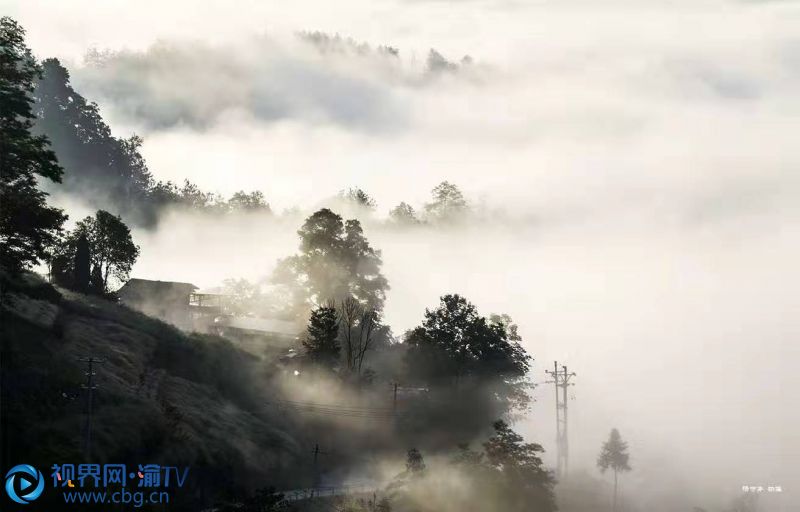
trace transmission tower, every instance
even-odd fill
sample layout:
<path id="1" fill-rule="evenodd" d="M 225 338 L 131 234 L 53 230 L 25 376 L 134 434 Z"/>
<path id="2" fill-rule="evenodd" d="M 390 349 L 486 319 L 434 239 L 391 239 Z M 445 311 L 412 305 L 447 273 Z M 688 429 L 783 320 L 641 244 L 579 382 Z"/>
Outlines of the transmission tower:
<path id="1" fill-rule="evenodd" d="M 567 391 L 568 387 L 575 385 L 569 381 L 577 374 L 569 373 L 566 364 L 559 369 L 557 361 L 554 361 L 554 370 L 545 372 L 554 379 L 546 383 L 554 383 L 555 387 L 556 408 L 557 464 L 557 476 L 562 477 L 566 475 L 568 470 L 568 400 Z"/>

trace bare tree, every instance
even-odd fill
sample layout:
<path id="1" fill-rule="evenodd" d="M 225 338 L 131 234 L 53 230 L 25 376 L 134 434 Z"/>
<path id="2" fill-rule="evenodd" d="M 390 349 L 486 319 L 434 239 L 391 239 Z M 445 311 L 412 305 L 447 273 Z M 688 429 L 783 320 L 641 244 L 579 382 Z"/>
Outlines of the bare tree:
<path id="1" fill-rule="evenodd" d="M 348 373 L 361 376 L 364 360 L 367 352 L 373 344 L 373 336 L 377 321 L 377 311 L 371 308 L 367 309 L 357 300 L 351 296 L 340 302 L 341 328 L 341 336 L 345 352 L 346 366 Z"/>
<path id="2" fill-rule="evenodd" d="M 360 329 L 357 356 L 357 370 L 359 375 L 361 375 L 363 363 L 366 354 L 373 342 L 373 334 L 376 323 L 377 313 L 374 309 L 367 309 L 362 312 L 361 318 L 359 324 Z"/>
<path id="3" fill-rule="evenodd" d="M 358 323 L 362 308 L 356 299 L 351 296 L 341 301 L 340 307 L 342 335 L 345 349 L 346 364 L 347 372 L 352 373 L 355 367 L 357 348 L 354 344 L 354 331 Z"/>

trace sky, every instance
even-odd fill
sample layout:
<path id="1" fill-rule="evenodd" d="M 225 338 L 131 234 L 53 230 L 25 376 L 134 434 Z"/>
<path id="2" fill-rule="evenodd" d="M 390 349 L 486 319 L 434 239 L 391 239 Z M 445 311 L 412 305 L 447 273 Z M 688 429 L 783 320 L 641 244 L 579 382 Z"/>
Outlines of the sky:
<path id="1" fill-rule="evenodd" d="M 70 70 L 77 90 L 97 102 L 116 135 L 142 134 L 144 154 L 156 179 L 190 180 L 213 192 L 261 189 L 274 208 L 311 208 L 344 187 L 361 186 L 378 201 L 378 218 L 402 200 L 421 207 L 433 186 L 445 178 L 459 185 L 474 205 L 499 220 L 451 232 L 394 233 L 367 224 L 367 236 L 382 252 L 390 285 L 385 315 L 397 333 L 414 325 L 443 292 L 463 292 L 485 312 L 506 312 L 515 318 L 540 371 L 555 359 L 567 361 L 578 374 L 571 426 L 575 464 L 590 469 L 602 438 L 616 425 L 641 462 L 629 478 L 647 501 L 680 484 L 691 492 L 732 494 L 744 484 L 800 486 L 797 338 L 800 333 L 797 262 L 800 255 L 800 145 L 796 143 L 800 103 L 800 3 L 794 1 L 522 0 L 342 0 L 335 2 L 93 1 L 0 0 L 2 11 L 15 17 L 28 29 L 28 42 L 38 57 L 58 56 Z M 175 214 L 170 232 L 138 233 L 144 253 L 133 274 L 212 286 L 226 277 L 262 278 L 277 258 L 295 250 L 294 226 L 263 222 L 205 221 Z M 370 53 L 321 51 L 295 35 L 300 31 L 322 31 L 370 44 Z M 524 431 L 552 446 L 552 402 L 544 387 Z M 426 66 L 431 47 L 457 66 L 439 73 Z M 782 511 L 799 502 L 795 489 L 770 505 Z M 378 52 L 380 44 L 399 49 L 397 59 Z"/>

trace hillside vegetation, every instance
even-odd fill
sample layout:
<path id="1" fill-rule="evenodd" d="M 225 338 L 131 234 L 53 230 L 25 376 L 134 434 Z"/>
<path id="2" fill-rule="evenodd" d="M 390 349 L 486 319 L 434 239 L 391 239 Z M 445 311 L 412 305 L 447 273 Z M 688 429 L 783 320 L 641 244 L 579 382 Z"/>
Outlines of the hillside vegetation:
<path id="1" fill-rule="evenodd" d="M 260 403 L 260 386 L 266 376 L 260 375 L 257 360 L 219 337 L 182 333 L 174 327 L 111 302 L 54 288 L 31 273 L 13 280 L 3 275 L 0 330 L 2 343 L 3 467 L 16 460 L 47 467 L 57 462 L 74 463 L 84 462 L 85 382 L 85 363 L 78 358 L 93 356 L 104 360 L 96 368 L 94 403 L 92 461 L 102 463 L 190 465 L 194 476 L 189 483 L 194 486 L 179 497 L 188 503 L 208 491 L 234 495 L 266 483 L 279 486 L 292 477 L 291 467 L 298 467 L 298 442 L 290 435 L 288 421 L 271 415 Z"/>

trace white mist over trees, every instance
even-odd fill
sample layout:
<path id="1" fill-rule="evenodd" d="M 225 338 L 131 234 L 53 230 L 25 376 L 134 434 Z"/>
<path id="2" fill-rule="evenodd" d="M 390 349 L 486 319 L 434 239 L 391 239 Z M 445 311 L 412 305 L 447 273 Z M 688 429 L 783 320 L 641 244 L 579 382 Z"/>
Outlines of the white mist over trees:
<path id="1" fill-rule="evenodd" d="M 423 218 L 430 188 L 445 180 L 458 184 L 467 199 L 497 221 L 447 230 L 388 231 L 362 223 L 372 246 L 382 251 L 382 273 L 392 286 L 383 306 L 384 318 L 398 333 L 419 323 L 422 310 L 450 291 L 471 298 L 483 312 L 509 312 L 539 364 L 567 358 L 582 376 L 571 407 L 573 463 L 593 470 L 601 433 L 614 423 L 625 432 L 638 461 L 629 486 L 638 488 L 652 511 L 662 504 L 657 491 L 674 475 L 686 508 L 697 503 L 698 488 L 739 492 L 742 482 L 795 480 L 798 415 L 787 392 L 799 385 L 794 369 L 798 298 L 786 287 L 796 273 L 798 210 L 793 116 L 796 92 L 794 5 L 790 2 L 604 2 L 496 6 L 488 15 L 483 2 L 416 3 L 414 9 L 389 7 L 378 23 L 365 23 L 360 2 L 346 2 L 331 22 L 325 10 L 303 4 L 231 13 L 211 7 L 191 25 L 182 22 L 189 3 L 174 3 L 158 12 L 123 3 L 110 8 L 122 19 L 149 21 L 126 28 L 77 21 L 75 6 L 18 7 L 32 22 L 58 28 L 68 18 L 86 29 L 79 34 L 39 28 L 31 41 L 37 55 L 83 54 L 90 41 L 117 48 L 136 40 L 135 49 L 109 55 L 103 66 L 77 66 L 72 78 L 116 120 L 143 133 L 142 151 L 157 180 L 196 180 L 198 189 L 228 196 L 238 190 L 263 190 L 274 211 L 301 205 L 296 221 L 210 218 L 168 210 L 169 230 L 133 232 L 143 251 L 133 275 L 192 281 L 211 286 L 240 275 L 256 282 L 296 246 L 295 230 L 322 200 L 349 186 L 363 187 L 378 204 L 378 216 L 404 201 L 401 218 Z M 259 38 L 265 18 L 290 30 L 318 26 L 396 48 L 405 63 L 416 50 L 416 76 L 422 76 L 431 46 L 450 63 L 468 51 L 479 65 L 466 77 L 449 71 L 409 83 L 370 59 L 352 60 L 353 52 L 315 54 L 267 51 L 276 41 Z M 260 105 L 259 115 L 247 114 L 249 96 L 230 95 L 234 106 L 195 127 L 152 122 L 151 114 L 174 113 L 174 96 L 192 117 L 205 113 L 206 97 L 183 95 L 181 84 L 206 84 L 209 75 L 232 78 L 237 91 L 263 87 L 272 98 L 291 98 L 270 118 L 272 101 Z M 518 429 L 547 447 L 553 436 L 547 420 L 538 416 Z M 321 78 L 335 94 L 299 101 L 292 93 Z M 134 91 L 135 104 L 159 106 L 143 112 L 119 100 L 117 84 L 147 83 Z M 180 44 L 197 33 L 216 34 L 221 44 Z M 339 97 L 365 99 L 353 109 L 330 110 Z M 544 386 L 537 391 L 537 414 L 552 406 Z M 702 385 L 677 375 L 704 375 Z M 169 42 L 149 49 L 156 37 Z M 250 46 L 258 59 L 239 49 Z"/>

